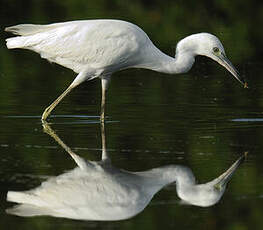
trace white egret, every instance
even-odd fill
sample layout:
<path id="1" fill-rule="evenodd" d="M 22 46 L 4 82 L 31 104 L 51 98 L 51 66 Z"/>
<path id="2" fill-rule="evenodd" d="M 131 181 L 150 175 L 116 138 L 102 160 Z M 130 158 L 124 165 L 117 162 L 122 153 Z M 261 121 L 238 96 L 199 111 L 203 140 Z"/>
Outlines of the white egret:
<path id="1" fill-rule="evenodd" d="M 175 58 L 166 55 L 155 46 L 144 31 L 136 25 L 125 21 L 117 20 L 85 20 L 81 21 L 73 21 L 44 25 L 24 24 L 8 27 L 4 30 L 20 36 L 6 39 L 8 49 L 19 48 L 32 50 L 40 54 L 42 58 L 48 59 L 50 62 L 54 62 L 75 71 L 78 75 L 66 90 L 49 106 L 45 110 L 42 116 L 42 120 L 45 120 L 58 103 L 74 88 L 83 82 L 96 78 L 100 78 L 102 87 L 101 114 L 101 120 L 104 120 L 105 108 L 105 96 L 111 75 L 115 72 L 123 69 L 132 68 L 143 68 L 165 73 L 170 74 L 174 74 L 187 72 L 192 66 L 195 60 L 195 55 L 203 55 L 211 58 L 223 66 L 240 82 L 247 87 L 230 61 L 227 58 L 223 46 L 217 37 L 208 33 L 202 33 L 194 34 L 183 39 L 178 44 L 176 50 Z"/>
<path id="2" fill-rule="evenodd" d="M 213 205 L 219 201 L 225 191 L 226 185 L 232 175 L 244 158 L 244 156 L 240 157 L 225 173 L 210 182 L 203 184 L 196 184 L 194 176 L 192 172 L 189 168 L 178 165 L 169 165 L 140 172 L 132 172 L 117 168 L 112 165 L 108 157 L 105 145 L 104 127 L 102 125 L 102 161 L 97 162 L 91 161 L 87 161 L 75 154 L 56 134 L 44 121 L 44 130 L 59 143 L 71 156 L 79 167 L 57 176 L 51 177 L 39 186 L 28 191 L 9 191 L 7 195 L 7 200 L 21 204 L 6 210 L 8 213 L 21 216 L 28 216 L 47 215 L 74 219 L 107 221 L 112 220 L 120 220 L 130 218 L 136 215 L 145 209 L 155 194 L 165 186 L 175 182 L 177 193 L 184 203 L 205 207 Z"/>

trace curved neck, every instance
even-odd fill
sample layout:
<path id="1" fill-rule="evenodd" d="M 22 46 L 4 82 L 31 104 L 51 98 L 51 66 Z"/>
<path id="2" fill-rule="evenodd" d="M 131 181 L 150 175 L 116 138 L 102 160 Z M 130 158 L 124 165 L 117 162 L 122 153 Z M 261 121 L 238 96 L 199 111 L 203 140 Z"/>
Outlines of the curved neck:
<path id="1" fill-rule="evenodd" d="M 174 182 L 181 185 L 191 185 L 195 184 L 195 180 L 194 176 L 192 172 L 189 168 L 183 166 L 177 165 L 168 165 L 142 172 L 137 172 L 136 174 L 141 176 L 149 183 L 153 184 L 158 190 L 162 188 L 162 187 Z"/>
<path id="2" fill-rule="evenodd" d="M 151 49 L 151 53 L 147 55 L 143 63 L 136 66 L 137 67 L 149 69 L 159 72 L 170 74 L 184 73 L 190 70 L 195 60 L 193 54 L 190 52 L 177 52 L 174 58 L 168 55 L 167 55 L 158 49 L 158 48 L 154 47 L 154 49 Z"/>

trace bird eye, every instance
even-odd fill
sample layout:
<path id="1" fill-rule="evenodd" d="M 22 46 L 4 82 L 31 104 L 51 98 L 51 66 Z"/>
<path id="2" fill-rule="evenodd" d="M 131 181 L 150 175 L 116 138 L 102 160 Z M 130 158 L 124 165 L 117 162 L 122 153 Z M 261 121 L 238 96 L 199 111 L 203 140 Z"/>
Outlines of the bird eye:
<path id="1" fill-rule="evenodd" d="M 214 47 L 213 50 L 214 53 L 218 53 L 219 52 L 219 48 L 218 47 Z"/>

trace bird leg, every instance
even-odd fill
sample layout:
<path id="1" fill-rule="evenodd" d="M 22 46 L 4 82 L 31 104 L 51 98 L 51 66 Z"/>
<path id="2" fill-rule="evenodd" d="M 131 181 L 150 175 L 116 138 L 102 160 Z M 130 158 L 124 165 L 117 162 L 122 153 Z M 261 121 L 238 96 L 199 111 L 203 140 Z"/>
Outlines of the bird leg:
<path id="1" fill-rule="evenodd" d="M 51 112 L 64 97 L 75 87 L 71 85 L 73 84 L 71 84 L 56 100 L 50 105 L 46 108 L 42 115 L 42 121 L 45 121 Z"/>
<path id="2" fill-rule="evenodd" d="M 100 118 L 101 122 L 104 122 L 105 118 L 105 107 L 106 95 L 106 91 L 107 91 L 110 79 L 111 78 L 102 78 L 101 81 L 102 91 L 101 106 L 101 111 Z"/>
<path id="3" fill-rule="evenodd" d="M 85 169 L 89 163 L 90 162 L 86 161 L 72 151 L 72 149 L 64 143 L 56 133 L 49 125 L 46 121 L 42 121 L 43 131 L 52 137 L 66 152 L 70 154 L 70 155 L 76 163 L 81 169 Z"/>
<path id="4" fill-rule="evenodd" d="M 50 105 L 46 108 L 42 115 L 42 121 L 45 121 L 49 115 L 52 111 L 63 98 L 74 88 L 83 82 L 88 79 L 89 76 L 87 71 L 82 71 L 84 72 L 80 72 L 74 80 L 66 90 Z"/>
<path id="5" fill-rule="evenodd" d="M 105 131 L 105 123 L 103 122 L 101 122 L 101 132 L 102 148 L 102 161 L 106 162 L 106 161 L 110 162 L 110 158 L 108 156 L 106 148 L 106 144 Z"/>

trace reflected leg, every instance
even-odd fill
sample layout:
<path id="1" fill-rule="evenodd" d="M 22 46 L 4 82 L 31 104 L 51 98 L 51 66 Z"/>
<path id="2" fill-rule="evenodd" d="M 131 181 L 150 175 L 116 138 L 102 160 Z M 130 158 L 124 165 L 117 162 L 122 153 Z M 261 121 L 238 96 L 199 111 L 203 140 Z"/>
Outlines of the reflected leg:
<path id="1" fill-rule="evenodd" d="M 70 155 L 79 167 L 84 170 L 85 169 L 87 168 L 87 165 L 89 165 L 89 162 L 83 159 L 73 152 L 70 147 L 65 144 L 59 137 L 56 133 L 49 125 L 47 122 L 43 121 L 42 123 L 43 129 L 43 131 L 52 137 L 66 152 L 70 154 Z"/>
<path id="2" fill-rule="evenodd" d="M 107 162 L 105 161 L 110 162 L 110 158 L 108 156 L 106 148 L 106 144 L 105 129 L 105 122 L 101 122 L 101 130 L 102 146 L 102 161 Z"/>

